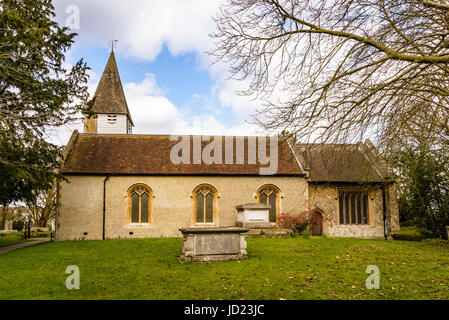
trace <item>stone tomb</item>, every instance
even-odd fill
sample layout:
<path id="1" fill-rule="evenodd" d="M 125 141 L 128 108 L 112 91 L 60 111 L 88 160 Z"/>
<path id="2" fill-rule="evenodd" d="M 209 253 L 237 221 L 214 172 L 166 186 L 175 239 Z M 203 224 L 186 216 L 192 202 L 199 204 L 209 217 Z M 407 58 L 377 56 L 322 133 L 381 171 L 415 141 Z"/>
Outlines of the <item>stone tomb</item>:
<path id="1" fill-rule="evenodd" d="M 272 224 L 269 220 L 269 212 L 270 206 L 265 204 L 257 203 L 251 203 L 238 206 L 236 208 L 238 212 L 238 219 L 235 226 L 242 227 L 252 229 L 268 229 L 272 228 Z"/>
<path id="2" fill-rule="evenodd" d="M 179 229 L 183 235 L 183 247 L 181 256 L 179 258 L 180 262 L 202 262 L 225 261 L 243 259 L 247 257 L 246 246 L 246 240 L 244 234 L 249 231 L 248 229 L 236 227 L 224 227 L 220 228 L 191 228 Z"/>
<path id="3" fill-rule="evenodd" d="M 238 214 L 238 219 L 236 223 L 236 226 L 250 229 L 248 233 L 244 236 L 249 237 L 286 237 L 287 235 L 292 234 L 292 230 L 283 228 L 279 228 L 269 221 L 269 212 L 270 206 L 265 204 L 257 203 L 248 203 L 250 204 L 241 205 L 236 207 Z"/>

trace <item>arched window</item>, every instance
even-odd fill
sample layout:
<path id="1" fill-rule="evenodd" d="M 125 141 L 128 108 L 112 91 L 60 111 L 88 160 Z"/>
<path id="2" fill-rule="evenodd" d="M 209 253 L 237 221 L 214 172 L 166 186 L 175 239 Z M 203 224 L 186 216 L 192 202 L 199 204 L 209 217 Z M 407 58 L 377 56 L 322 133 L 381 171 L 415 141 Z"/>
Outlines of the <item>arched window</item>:
<path id="1" fill-rule="evenodd" d="M 142 184 L 138 184 L 130 188 L 128 193 L 129 193 L 130 204 L 129 206 L 130 210 L 129 215 L 130 223 L 142 223 L 140 224 L 150 223 L 150 216 L 151 212 L 150 208 L 151 208 L 150 204 L 152 193 L 151 189 L 147 186 Z"/>
<path id="2" fill-rule="evenodd" d="M 279 209 L 279 197 L 280 191 L 278 188 L 273 185 L 266 185 L 261 187 L 258 191 L 258 197 L 259 203 L 270 205 L 271 207 L 269 211 L 269 221 L 272 222 L 276 222 L 277 220 L 278 213 Z"/>
<path id="3" fill-rule="evenodd" d="M 215 211 L 215 205 L 217 194 L 216 189 L 209 185 L 201 185 L 194 189 L 193 197 L 195 202 L 195 223 L 214 223 Z"/>

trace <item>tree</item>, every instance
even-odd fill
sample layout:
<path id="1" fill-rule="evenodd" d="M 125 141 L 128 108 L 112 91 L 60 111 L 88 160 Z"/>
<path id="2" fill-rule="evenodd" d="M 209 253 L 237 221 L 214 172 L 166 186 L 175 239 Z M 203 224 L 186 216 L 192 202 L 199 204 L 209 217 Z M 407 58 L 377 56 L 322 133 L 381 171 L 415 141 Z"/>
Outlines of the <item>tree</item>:
<path id="1" fill-rule="evenodd" d="M 61 148 L 46 141 L 49 128 L 62 126 L 78 118 L 81 112 L 89 112 L 90 108 L 86 83 L 88 79 L 87 73 L 88 67 L 81 59 L 73 67 L 65 63 L 65 53 L 71 46 L 76 35 L 66 28 L 62 28 L 52 20 L 55 15 L 51 0 L 2 0 L 0 4 L 0 143 L 6 152 L 0 152 L 0 163 L 2 174 L 0 184 L 3 190 L 9 190 L 1 199 L 3 203 L 30 199 L 31 190 L 46 190 L 53 182 L 61 160 Z"/>
<path id="2" fill-rule="evenodd" d="M 0 204 L 6 209 L 10 204 L 19 201 L 29 202 L 34 200 L 35 194 L 42 190 L 47 190 L 52 184 L 52 180 L 59 175 L 51 169 L 53 164 L 57 162 L 56 155 L 52 149 L 43 148 L 39 141 L 30 141 L 26 143 L 22 143 L 19 139 L 10 133 L 4 133 L 4 135 L 0 135 L 0 154 L 3 159 L 7 159 L 7 162 L 0 160 Z M 7 211 L 4 211 L 0 220 L 0 226 L 3 230 Z"/>
<path id="3" fill-rule="evenodd" d="M 10 166 L 6 166 L 0 161 L 0 203 L 2 207 L 0 214 L 0 230 L 4 230 L 5 226 L 8 209 L 10 203 L 19 198 L 17 182 L 18 184 L 17 176 L 18 174 L 14 168 Z M 0 154 L 3 156 L 13 157 L 13 153 L 17 154 L 16 151 L 6 147 L 3 140 L 0 140 Z"/>
<path id="4" fill-rule="evenodd" d="M 399 188 L 400 192 L 399 209 L 400 217 L 410 221 L 421 229 L 421 232 L 428 236 L 436 237 L 447 238 L 446 226 L 449 226 L 449 177 L 447 171 L 449 164 L 449 160 L 443 150 L 417 149 L 409 148 L 405 148 L 394 156 L 394 165 L 398 175 Z"/>
<path id="5" fill-rule="evenodd" d="M 56 182 L 50 189 L 46 190 L 41 190 L 35 193 L 31 201 L 27 201 L 27 207 L 35 224 L 36 227 L 47 227 L 48 222 L 55 217 L 56 213 L 56 206 L 55 208 L 57 194 L 56 189 Z"/>
<path id="6" fill-rule="evenodd" d="M 418 136 L 434 145 L 449 145 L 449 5 L 446 1 L 414 0 L 227 0 L 215 18 L 217 30 L 212 36 L 216 41 L 216 46 L 210 53 L 216 60 L 230 64 L 231 78 L 248 81 L 249 85 L 241 94 L 256 95 L 265 101 L 265 105 L 255 114 L 256 121 L 268 130 L 278 129 L 287 130 L 302 139 L 316 138 L 321 141 L 348 141 L 361 140 L 368 136 L 377 138 L 379 146 L 386 150 L 394 144 L 407 145 Z"/>

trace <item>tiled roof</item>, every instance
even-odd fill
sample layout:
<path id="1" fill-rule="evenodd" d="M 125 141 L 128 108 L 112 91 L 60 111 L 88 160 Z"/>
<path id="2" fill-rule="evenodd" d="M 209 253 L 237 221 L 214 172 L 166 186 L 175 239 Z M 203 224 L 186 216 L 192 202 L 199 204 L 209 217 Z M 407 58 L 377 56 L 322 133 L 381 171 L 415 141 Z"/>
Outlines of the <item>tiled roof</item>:
<path id="1" fill-rule="evenodd" d="M 174 164 L 170 159 L 171 148 L 179 142 L 170 140 L 170 136 L 146 135 L 114 135 L 80 134 L 75 132 L 66 151 L 66 158 L 62 170 L 62 174 L 75 174 L 98 175 L 112 174 L 121 175 L 260 175 L 260 168 L 265 168 L 270 165 L 248 164 L 248 138 L 244 137 L 245 155 L 244 164 L 236 164 L 234 152 L 233 164 L 225 164 L 225 140 L 222 141 L 222 164 L 193 164 L 192 154 L 190 158 L 190 164 Z M 277 175 L 304 175 L 290 146 L 287 142 L 280 142 L 278 148 L 279 157 Z M 193 150 L 193 143 L 194 137 L 190 136 L 190 150 Z M 202 148 L 210 143 L 202 141 Z M 267 153 L 269 154 L 269 142 L 267 138 Z M 232 137 L 235 151 L 235 137 Z"/>
<path id="2" fill-rule="evenodd" d="M 309 181 L 314 182 L 351 182 L 355 183 L 370 182 L 379 182 L 391 180 L 391 174 L 379 157 L 379 154 L 374 154 L 370 149 L 371 147 L 370 142 L 366 144 L 361 143 L 355 144 L 297 144 L 294 148 L 300 162 L 304 164 L 305 170 L 309 172 Z"/>

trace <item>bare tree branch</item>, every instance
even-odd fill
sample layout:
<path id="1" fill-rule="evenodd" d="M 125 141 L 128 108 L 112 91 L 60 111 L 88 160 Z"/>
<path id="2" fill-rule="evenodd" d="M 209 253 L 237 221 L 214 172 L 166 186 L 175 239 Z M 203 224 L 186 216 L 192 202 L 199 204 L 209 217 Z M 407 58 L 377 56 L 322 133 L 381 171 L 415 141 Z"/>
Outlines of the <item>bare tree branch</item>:
<path id="1" fill-rule="evenodd" d="M 447 128 L 449 88 L 449 6 L 445 1 L 411 0 L 238 0 L 228 0 L 215 18 L 217 32 L 211 36 L 216 40 L 216 46 L 210 53 L 215 59 L 230 64 L 230 78 L 249 81 L 249 86 L 239 93 L 257 96 L 266 102 L 255 114 L 256 122 L 268 130 L 286 130 L 294 133 L 301 139 L 327 141 L 351 141 L 374 137 L 383 149 L 398 143 L 421 143 L 425 136 L 429 144 L 449 145 L 449 137 Z M 410 130 L 422 131 L 421 135 Z"/>

